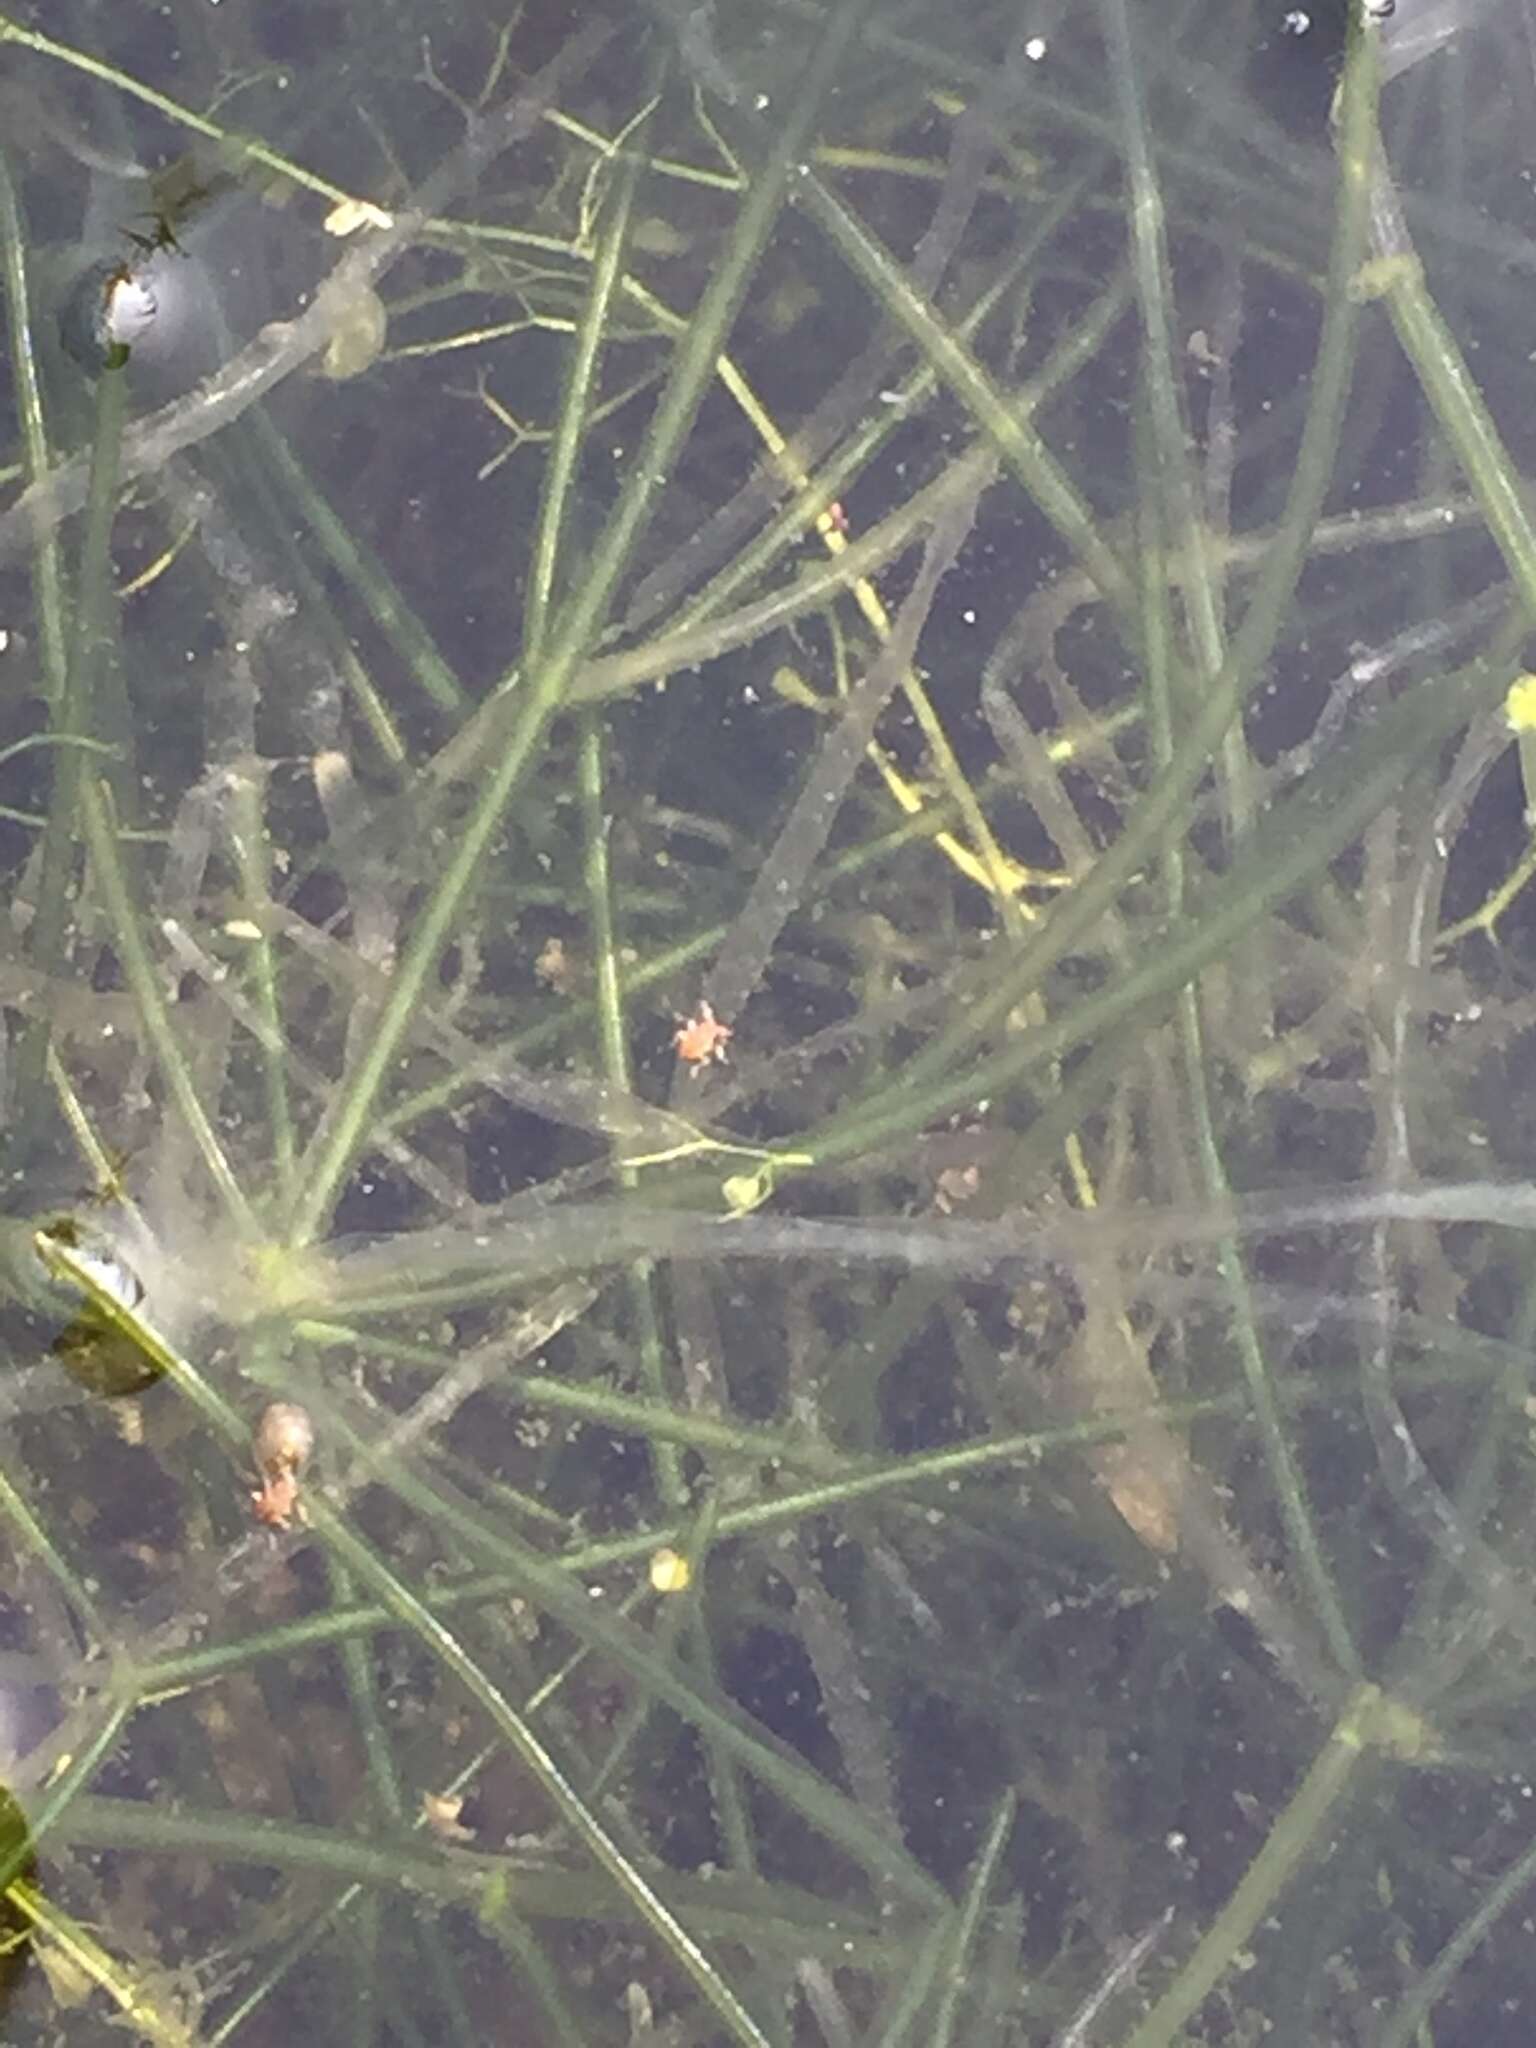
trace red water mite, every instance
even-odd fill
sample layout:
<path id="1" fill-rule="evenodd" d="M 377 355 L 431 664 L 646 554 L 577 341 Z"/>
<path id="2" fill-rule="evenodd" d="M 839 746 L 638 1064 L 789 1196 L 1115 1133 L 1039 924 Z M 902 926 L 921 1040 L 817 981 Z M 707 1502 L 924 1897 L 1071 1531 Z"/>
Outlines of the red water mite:
<path id="1" fill-rule="evenodd" d="M 726 1047 L 733 1035 L 732 1028 L 717 1018 L 709 1002 L 701 999 L 693 1016 L 680 1020 L 673 1041 L 679 1058 L 697 1070 L 712 1062 L 724 1063 L 727 1057 Z"/>
<path id="2" fill-rule="evenodd" d="M 296 1514 L 302 1523 L 304 1517 L 297 1478 L 290 1471 L 266 1474 L 260 1488 L 252 1491 L 250 1497 L 253 1514 L 256 1520 L 265 1526 L 277 1531 L 289 1531 Z"/>

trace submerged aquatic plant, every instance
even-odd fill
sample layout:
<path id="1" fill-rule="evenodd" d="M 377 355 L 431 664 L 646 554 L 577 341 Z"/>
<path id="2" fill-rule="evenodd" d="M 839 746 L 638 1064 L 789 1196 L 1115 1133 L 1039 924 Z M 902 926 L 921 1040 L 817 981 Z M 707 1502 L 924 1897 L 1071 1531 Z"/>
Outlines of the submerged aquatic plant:
<path id="1" fill-rule="evenodd" d="M 0 1910 L 7 2041 L 90 2039 L 108 2017 L 154 2042 L 1098 2041 L 1419 2039 L 1532 1997 L 1516 1906 L 1536 1866 L 1523 1806 L 1532 1671 L 1528 1027 L 1532 539 L 1521 479 L 1519 75 L 1498 5 L 1417 40 L 1358 11 L 1341 66 L 1278 7 L 1249 46 L 1216 0 L 1145 10 L 760 3 L 590 12 L 562 44 L 543 20 L 392 0 L 328 63 L 226 10 L 180 9 L 175 57 L 79 3 L 0 17 L 0 220 L 11 353 L 0 571 L 5 1148 Z M 101 322 L 153 266 L 167 287 L 131 332 Z"/>

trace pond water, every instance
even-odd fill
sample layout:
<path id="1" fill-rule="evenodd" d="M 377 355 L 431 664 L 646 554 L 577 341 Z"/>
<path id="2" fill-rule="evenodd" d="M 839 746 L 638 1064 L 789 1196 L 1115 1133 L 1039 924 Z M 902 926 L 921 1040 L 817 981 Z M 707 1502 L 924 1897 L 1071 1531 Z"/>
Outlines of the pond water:
<path id="1" fill-rule="evenodd" d="M 43 0 L 0 10 L 0 239 L 7 321 L 0 392 L 0 1791 L 0 2029 L 7 2043 L 1041 2044 L 1486 2042 L 1531 2013 L 1533 1571 L 1536 727 L 1532 360 L 1536 10 L 1528 0 L 1345 2 L 746 0 L 620 6 Z"/>

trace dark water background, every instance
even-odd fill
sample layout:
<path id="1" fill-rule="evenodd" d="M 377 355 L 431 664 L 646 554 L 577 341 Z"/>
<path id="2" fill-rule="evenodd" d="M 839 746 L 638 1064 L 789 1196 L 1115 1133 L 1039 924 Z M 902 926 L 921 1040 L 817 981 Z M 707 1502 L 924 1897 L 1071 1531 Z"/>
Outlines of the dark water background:
<path id="1" fill-rule="evenodd" d="M 7 375 L 0 379 L 0 999 L 5 1015 L 0 1730 L 12 1789 L 8 2042 L 705 2043 L 1468 2043 L 1517 2037 L 1531 2008 L 1531 1290 L 1532 740 L 1520 687 L 1536 590 L 1531 520 L 1536 40 L 1526 0 L 1403 0 L 1347 61 L 1344 10 L 1223 1 L 583 7 L 47 4 L 0 13 Z M 127 362 L 84 366 L 60 346 L 60 309 L 97 313 L 124 266 L 159 302 Z M 316 1449 L 289 1467 L 257 1419 L 274 1398 L 307 1410 Z"/>

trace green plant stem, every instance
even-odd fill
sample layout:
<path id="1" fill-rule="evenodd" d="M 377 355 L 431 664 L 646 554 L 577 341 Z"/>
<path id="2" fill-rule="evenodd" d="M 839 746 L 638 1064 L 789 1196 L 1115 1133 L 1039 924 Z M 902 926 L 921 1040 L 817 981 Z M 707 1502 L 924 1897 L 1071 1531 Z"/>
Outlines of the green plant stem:
<path id="1" fill-rule="evenodd" d="M 533 1857 L 480 1855 L 466 1850 L 447 1858 L 438 1845 L 368 1842 L 352 1833 L 240 1813 L 196 1811 L 147 1800 L 85 1794 L 60 1819 L 56 1840 L 85 1847 L 120 1848 L 177 1858 L 198 1856 L 388 1887 L 406 1886 L 423 1898 L 494 1914 L 500 1892 L 508 1889 L 526 1916 L 578 1923 L 632 1924 L 620 1894 L 584 1873 Z M 793 1888 L 725 1877 L 692 1880 L 668 1874 L 668 1893 L 691 1921 L 721 1943 L 769 1944 L 793 1957 L 817 1954 L 841 1966 L 869 1967 L 889 1958 L 891 1941 L 900 1940 L 904 1923 L 883 1924 L 874 1916 L 827 1905 L 826 1899 Z"/>
<path id="2" fill-rule="evenodd" d="M 1383 294 L 1399 340 L 1474 493 L 1530 618 L 1536 618 L 1536 531 L 1527 507 L 1526 483 L 1506 449 L 1462 353 L 1426 285 L 1422 265 L 1412 243 L 1381 150 L 1380 135 L 1374 136 L 1373 222 Z"/>
<path id="3" fill-rule="evenodd" d="M 327 1514 L 321 1528 L 327 1542 L 363 1583 L 367 1584 L 400 1625 L 408 1629 L 457 1678 L 546 1793 L 572 1831 L 629 1902 L 635 1912 L 724 2023 L 731 2038 L 746 2048 L 770 2048 L 769 2038 L 742 2005 L 710 1959 L 565 1776 L 539 1736 L 442 1621 L 381 1560 L 346 1523 Z"/>
<path id="4" fill-rule="evenodd" d="M 245 903 L 259 934 L 251 944 L 250 968 L 256 1006 L 264 1028 L 259 1042 L 269 1127 L 276 1213 L 285 1216 L 296 1186 L 297 1147 L 289 1082 L 290 1055 L 282 1001 L 282 973 L 277 951 L 266 928 L 264 914 L 272 901 L 270 847 L 257 778 L 243 773 L 234 777 L 228 801 L 234 818 L 233 844 Z"/>
<path id="5" fill-rule="evenodd" d="M 1377 82 L 1372 49 L 1357 37 L 1346 68 L 1338 151 L 1340 175 L 1322 338 L 1311 384 L 1312 397 L 1284 516 L 1231 650 L 1184 735 L 1174 760 L 1154 781 L 1124 829 L 1089 874 L 1055 905 L 1043 933 L 1019 949 L 1002 974 L 988 961 L 985 988 L 956 1008 L 955 1021 L 837 1131 L 813 1147 L 823 1158 L 844 1157 L 929 1120 L 941 1099 L 947 1109 L 990 1092 L 989 1062 L 967 1074 L 967 1052 L 1040 986 L 1044 974 L 1090 932 L 1136 874 L 1158 855 L 1170 831 L 1181 828 L 1192 796 L 1245 697 L 1261 677 L 1290 602 L 1330 480 L 1354 364 L 1358 313 L 1353 286 L 1366 245 Z M 964 1077 L 957 1096 L 949 1100 L 957 1072 Z"/>
<path id="6" fill-rule="evenodd" d="M 1106 600 L 1124 617 L 1131 613 L 1131 584 L 1123 566 L 1101 534 L 1091 507 L 1077 490 L 1027 416 L 997 385 L 956 333 L 939 318 L 927 297 L 917 291 L 903 270 L 814 172 L 807 172 L 800 185 L 805 207 L 885 312 L 902 325 L 938 377 L 968 408 L 979 431 L 991 441 L 1007 468 L 1081 562 Z"/>
<path id="7" fill-rule="evenodd" d="M 625 1095 L 633 1094 L 609 853 L 611 821 L 604 806 L 605 728 L 599 715 L 583 713 L 578 771 L 585 843 L 584 878 L 597 985 L 597 1012 L 602 1070 L 608 1082 Z M 668 1391 L 656 1290 L 656 1269 L 652 1261 L 640 1258 L 625 1265 L 625 1280 L 634 1342 L 644 1386 L 651 1399 L 663 1402 Z M 675 1445 L 652 1437 L 648 1445 L 659 1499 L 674 1513 L 682 1512 L 688 1491 Z M 620 1164 L 615 1168 L 620 1186 L 632 1194 L 639 1185 L 639 1173 Z"/>
<path id="8" fill-rule="evenodd" d="M 1428 2023 L 1436 2005 L 1497 1924 L 1536 1884 L 1536 1842 L 1492 1886 L 1474 1912 L 1463 1921 L 1374 2039 L 1374 2048 L 1411 2048 L 1411 2044 L 1429 2040 Z"/>
<path id="9" fill-rule="evenodd" d="M 214 141 L 231 154 L 264 165 L 297 185 L 317 193 L 337 204 L 350 195 L 255 139 L 235 133 L 148 86 L 117 67 L 0 15 L 0 44 L 11 43 L 65 64 L 147 105 L 173 123 Z"/>
<path id="10" fill-rule="evenodd" d="M 525 662 L 530 671 L 537 666 L 558 592 L 561 550 L 580 451 L 592 408 L 603 342 L 622 275 L 642 159 L 636 150 L 623 163 L 602 225 L 588 298 L 568 360 L 556 431 L 544 483 L 530 575 L 525 624 Z M 605 726 L 599 715 L 589 712 L 582 717 L 578 775 L 584 843 L 584 885 L 597 987 L 596 1007 L 601 1065 L 607 1083 L 625 1097 L 633 1094 L 610 860 L 610 821 L 605 804 Z M 625 1267 L 634 1339 L 646 1388 L 658 1400 L 667 1393 L 653 1264 L 641 1259 Z M 687 1496 L 676 1447 L 652 1439 L 649 1448 L 659 1497 L 676 1514 Z M 639 1175 L 619 1167 L 620 1185 L 633 1191 Z"/>
<path id="11" fill-rule="evenodd" d="M 10 1525 L 13 1539 L 21 1549 L 33 1551 L 61 1588 L 70 1605 L 88 1627 L 99 1646 L 111 1641 L 111 1631 L 87 1583 L 81 1581 L 57 1548 L 22 1493 L 4 1470 L 0 1468 L 0 1519 Z"/>
<path id="12" fill-rule="evenodd" d="M 393 1741 L 379 1693 L 376 1661 L 362 1638 L 338 1646 L 347 1690 L 366 1759 L 374 1828 L 381 1836 L 403 1831 L 409 1818 Z M 413 1919 L 404 1931 L 433 1986 L 445 2038 L 467 2048 L 476 2038 L 441 1925 L 434 1919 Z M 354 2025 L 360 2048 L 368 2048 L 380 2029 L 377 1990 L 385 1917 L 392 1903 L 373 1890 L 359 1895 L 359 1925 L 355 1930 L 360 1994 L 354 2004 Z M 347 1604 L 355 1594 L 351 1577 L 331 1553 L 331 1600 Z M 391 1940 L 382 1953 L 394 1954 L 398 1944 Z"/>
<path id="13" fill-rule="evenodd" d="M 312 573 L 316 555 L 330 562 L 348 592 L 354 595 L 392 646 L 428 702 L 439 711 L 462 717 L 470 706 L 467 692 L 420 618 L 376 556 L 335 511 L 269 415 L 258 408 L 248 422 L 255 475 L 283 530 L 303 532 L 305 545 L 292 551 L 310 575 L 316 598 L 324 602 L 325 584 Z"/>
<path id="14" fill-rule="evenodd" d="M 28 1835 L 0 1860 L 0 1894 L 29 1867 L 38 1843 L 64 1821 L 111 1754 L 125 1722 L 134 1709 L 135 1700 L 127 1695 L 109 1698 L 92 1738 L 70 1756 L 66 1770 L 52 1783 L 37 1810 L 28 1817 Z"/>
<path id="15" fill-rule="evenodd" d="M 644 157 L 638 149 L 625 154 L 601 221 L 587 294 L 571 347 L 567 350 L 556 426 L 541 486 L 539 514 L 529 565 L 524 624 L 524 667 L 532 673 L 543 653 L 547 632 L 558 600 L 562 550 L 583 441 L 592 413 L 604 343 L 621 279 Z M 648 109 L 635 126 L 642 126 L 650 114 Z"/>
<path id="16" fill-rule="evenodd" d="M 637 1633 L 600 1612 L 570 1570 L 538 1553 L 441 1480 L 429 1487 L 395 1462 L 381 1467 L 363 1441 L 349 1435 L 349 1447 L 390 1491 L 439 1527 L 452 1528 L 471 1555 L 520 1575 L 525 1591 L 578 1638 L 617 1661 L 722 1750 L 744 1765 L 768 1788 L 859 1861 L 873 1876 L 894 1886 L 905 1896 L 932 1904 L 943 1895 L 902 1845 L 870 1822 L 856 1804 L 785 1749 L 763 1736 L 747 1715 L 723 1697 L 711 1695 Z M 687 1530 L 679 1529 L 670 1536 L 674 1547 L 687 1542 Z"/>
<path id="17" fill-rule="evenodd" d="M 1254 1861 L 1172 1985 L 1125 2043 L 1123 2048 L 1171 2048 L 1210 1993 L 1244 1953 L 1248 1943 L 1306 1856 L 1322 1846 L 1327 1828 L 1371 1742 L 1383 1698 L 1377 1686 L 1359 1685 L 1286 1809 L 1276 1821 Z"/>
<path id="18" fill-rule="evenodd" d="M 1120 1439 L 1145 1423 L 1147 1413 L 1099 1415 L 1092 1420 L 975 1441 L 918 1457 L 874 1462 L 847 1477 L 721 1510 L 716 1540 L 791 1528 L 860 1501 L 908 1493 L 931 1483 L 948 1499 L 958 1481 L 1015 1463 L 1027 1471 L 1049 1457 Z M 203 1683 L 266 1658 L 288 1658 L 338 1642 L 348 1636 L 377 1634 L 389 1625 L 388 1614 L 374 1602 L 346 1611 L 332 1611 L 214 1644 L 142 1657 L 132 1668 L 134 1691 L 145 1700 Z M 584 1544 L 561 1555 L 560 1568 L 572 1574 L 596 1573 L 645 1562 L 659 1547 L 687 1543 L 689 1530 L 670 1523 Z M 523 1588 L 521 1572 L 499 1569 L 432 1589 L 431 1604 L 442 1615 L 501 1600 Z M 1245 1395 L 1237 1389 L 1221 1396 L 1158 1405 L 1156 1417 L 1172 1429 L 1244 1414 Z M 1468 1370 L 1495 1377 L 1510 1364 L 1501 1348 L 1475 1343 L 1464 1333 L 1456 1362 L 1424 1383 L 1465 1387 Z M 1338 1395 L 1333 1380 L 1324 1377 L 1286 1387 L 1286 1404 L 1332 1406 Z"/>
<path id="19" fill-rule="evenodd" d="M 1017 1795 L 1011 1788 L 1000 1798 L 975 1863 L 955 1923 L 952 1942 L 944 1964 L 930 2048 L 951 2048 L 972 1959 L 980 1935 L 984 1912 L 1012 1826 L 1017 1808 Z"/>
<path id="20" fill-rule="evenodd" d="M 61 690 L 53 700 L 53 730 L 60 737 L 91 736 L 96 716 L 98 685 L 102 661 L 115 632 L 111 578 L 111 533 L 116 511 L 122 437 L 127 405 L 126 358 L 102 370 L 97 385 L 86 524 L 75 596 L 76 613 Z M 43 841 L 37 899 L 30 935 L 31 959 L 46 973 L 64 969 L 77 870 L 80 796 L 90 770 L 79 749 L 70 746 L 57 754 L 52 795 Z M 45 1012 L 27 1024 L 17 1054 L 16 1096 L 25 1120 L 18 1140 L 24 1153 L 36 1136 L 34 1107 L 46 1098 L 42 1083 L 51 1032 L 51 1020 Z"/>
<path id="21" fill-rule="evenodd" d="M 934 1984 L 954 1939 L 954 1916 L 944 1915 L 935 1918 L 918 1946 L 910 1967 L 894 1988 L 871 2036 L 879 2048 L 904 2048 L 928 2005 Z"/>
<path id="22" fill-rule="evenodd" d="M 706 290 L 620 498 L 587 573 L 564 608 L 537 669 L 509 699 L 512 723 L 505 736 L 488 740 L 495 761 L 459 837 L 458 849 L 424 909 L 400 965 L 371 1043 L 344 1087 L 337 1113 L 317 1137 L 290 1233 L 293 1243 L 308 1243 L 319 1231 L 365 1138 L 378 1095 L 395 1064 L 440 958 L 519 782 L 532 764 L 550 721 L 561 706 L 575 672 L 599 631 L 640 532 L 685 439 L 813 127 L 820 102 L 872 0 L 844 0 L 833 10 L 777 140 L 747 196 L 732 241 Z"/>
<path id="23" fill-rule="evenodd" d="M 114 940 L 150 1046 L 213 1183 L 239 1230 L 253 1241 L 260 1234 L 256 1217 L 198 1092 L 190 1064 L 178 1038 L 140 920 L 141 893 L 131 887 L 119 845 L 110 787 L 104 782 L 85 780 L 80 788 L 80 817 L 94 880 L 111 923 Z"/>
<path id="24" fill-rule="evenodd" d="M 3 266 L 13 392 L 21 434 L 24 475 L 29 484 L 46 475 L 53 464 L 33 331 L 27 252 L 27 236 L 5 149 L 0 145 L 0 262 Z M 38 537 L 33 556 L 32 577 L 42 670 L 50 703 L 57 705 L 63 697 L 66 680 L 67 650 L 62 566 L 56 536 L 47 530 Z"/>
<path id="25" fill-rule="evenodd" d="M 1265 1348 L 1258 1331 L 1242 1248 L 1235 1236 L 1222 1239 L 1216 1253 L 1239 1357 L 1292 1550 L 1298 1560 L 1334 1661 L 1347 1676 L 1359 1678 L 1362 1668 L 1317 1531 L 1300 1468 L 1281 1417 Z M 1142 460 L 1142 503 L 1146 509 L 1140 554 L 1143 645 L 1148 703 L 1148 731 L 1155 761 L 1161 769 L 1172 760 L 1175 746 L 1175 720 L 1171 670 L 1172 627 L 1157 480 L 1166 475 L 1165 439 L 1171 428 L 1165 420 L 1152 460 Z M 1179 994 L 1176 1016 L 1199 1173 L 1205 1198 L 1214 1205 L 1226 1204 L 1231 1196 L 1208 1085 L 1203 1020 L 1198 986 L 1192 979 Z M 1182 843 L 1171 841 L 1165 864 L 1170 924 L 1177 924 L 1185 908 L 1185 863 Z M 1104 0 L 1107 7 L 1123 21 L 1123 0 Z M 1193 518 L 1192 503 L 1179 508 L 1179 516 Z M 1151 395 L 1154 413 L 1159 403 L 1155 388 Z"/>
<path id="26" fill-rule="evenodd" d="M 942 1065 L 922 1053 L 891 1084 L 820 1128 L 790 1136 L 784 1150 L 809 1154 L 820 1167 L 843 1163 L 911 1135 L 941 1117 L 1005 1090 L 1025 1074 L 1133 1021 L 1139 1030 L 1174 1004 L 1180 988 L 1248 931 L 1262 911 L 1296 893 L 1354 838 L 1400 787 L 1412 764 L 1504 693 L 1511 675 L 1509 637 L 1493 657 L 1393 705 L 1354 747 L 1331 758 L 1310 785 L 1266 816 L 1234 868 L 1196 896 L 1177 934 L 1133 969 L 1050 1023 L 1017 1036 L 1000 1051 L 967 1061 L 957 1040 L 970 1038 L 976 1012 L 992 1001 L 984 994 L 974 1006 L 956 1003 L 957 1024 L 937 1037 L 951 1055 Z M 1058 902 L 1040 935 L 1026 941 L 1020 960 L 990 980 L 1016 990 L 1018 997 L 1083 938 L 1116 892 L 1101 883 L 1106 862 L 1119 869 L 1121 850 L 1132 837 L 1141 843 L 1142 812 L 1093 873 Z M 1030 1158 L 1048 1158 L 1061 1141 L 1054 1122 L 1041 1117 L 1039 1145 L 1030 1132 Z M 1067 1129 L 1082 1115 L 1073 1110 Z"/>

